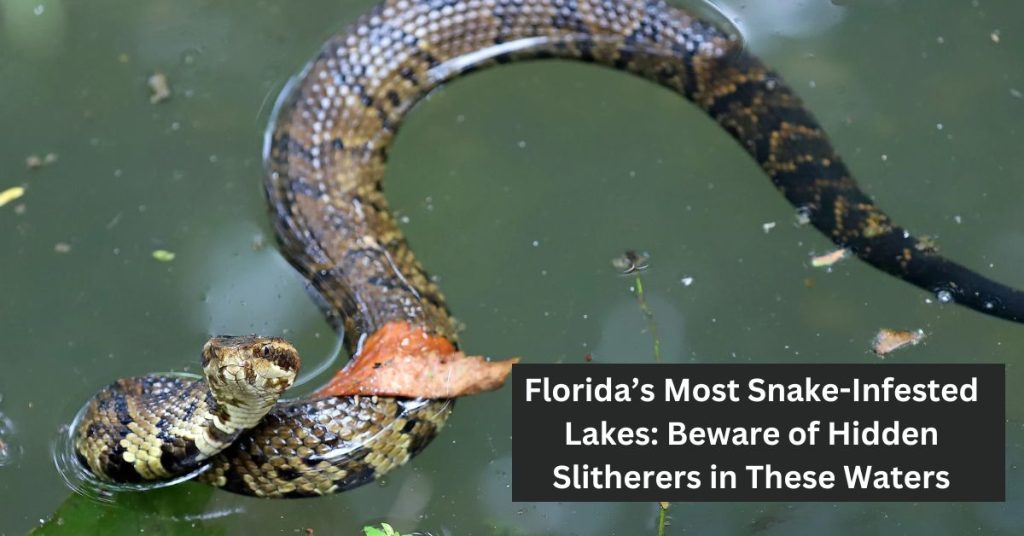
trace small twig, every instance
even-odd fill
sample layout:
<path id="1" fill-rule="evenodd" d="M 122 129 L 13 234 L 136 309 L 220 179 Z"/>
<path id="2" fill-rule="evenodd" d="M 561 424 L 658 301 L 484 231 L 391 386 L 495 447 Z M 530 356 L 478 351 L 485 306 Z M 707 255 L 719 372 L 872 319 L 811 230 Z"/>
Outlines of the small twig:
<path id="1" fill-rule="evenodd" d="M 659 502 L 659 514 L 657 536 L 664 536 L 666 523 L 667 513 L 670 503 L 665 501 Z"/>
<path id="2" fill-rule="evenodd" d="M 654 342 L 654 356 L 656 364 L 661 362 L 661 343 L 654 314 L 646 300 L 644 292 L 642 280 L 639 271 L 635 276 L 635 292 L 639 307 L 646 320 Z M 667 522 L 667 511 L 671 503 L 664 501 L 658 503 L 659 507 L 659 514 L 657 528 L 657 536 L 665 536 L 665 529 Z"/>
<path id="3" fill-rule="evenodd" d="M 654 355 L 656 364 L 661 362 L 661 342 L 658 333 L 657 324 L 654 315 L 645 298 L 642 281 L 639 273 L 637 273 L 635 279 L 636 296 L 640 309 L 646 320 L 654 341 Z"/>

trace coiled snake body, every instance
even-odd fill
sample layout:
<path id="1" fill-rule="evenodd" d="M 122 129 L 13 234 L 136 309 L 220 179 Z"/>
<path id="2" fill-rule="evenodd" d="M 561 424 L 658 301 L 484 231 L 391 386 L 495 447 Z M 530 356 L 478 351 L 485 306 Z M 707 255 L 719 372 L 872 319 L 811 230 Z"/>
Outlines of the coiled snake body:
<path id="1" fill-rule="evenodd" d="M 871 265 L 929 291 L 946 290 L 959 304 L 1012 321 L 1024 321 L 1024 294 L 983 277 L 938 255 L 928 241 L 917 239 L 896 225 L 860 190 L 817 122 L 790 88 L 723 29 L 659 0 L 390 0 L 373 8 L 345 31 L 331 38 L 284 94 L 266 142 L 266 190 L 284 255 L 310 280 L 331 320 L 344 331 L 350 352 L 359 353 L 359 342 L 390 322 L 407 322 L 455 344 L 456 335 L 442 296 L 415 259 L 390 212 L 381 187 L 389 145 L 404 115 L 420 98 L 445 81 L 488 66 L 527 59 L 558 58 L 592 62 L 643 77 L 687 98 L 713 118 L 747 150 L 790 202 L 803 211 L 818 230 Z M 451 405 L 445 400 L 408 400 L 379 397 L 323 397 L 278 404 L 255 426 L 205 462 L 211 465 L 199 478 L 233 492 L 270 497 L 295 497 L 333 493 L 361 485 L 406 462 L 432 439 L 448 417 Z"/>

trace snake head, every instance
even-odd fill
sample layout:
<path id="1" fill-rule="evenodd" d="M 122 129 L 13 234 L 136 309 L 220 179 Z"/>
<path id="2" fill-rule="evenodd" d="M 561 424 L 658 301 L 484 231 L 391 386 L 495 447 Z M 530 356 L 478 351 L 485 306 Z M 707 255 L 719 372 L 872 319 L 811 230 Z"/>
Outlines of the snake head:
<path id="1" fill-rule="evenodd" d="M 237 406 L 264 405 L 271 399 L 275 400 L 292 385 L 300 367 L 299 353 L 288 341 L 279 338 L 256 336 L 218 336 L 210 339 L 204 346 L 202 352 L 202 366 L 208 382 L 218 402 Z"/>

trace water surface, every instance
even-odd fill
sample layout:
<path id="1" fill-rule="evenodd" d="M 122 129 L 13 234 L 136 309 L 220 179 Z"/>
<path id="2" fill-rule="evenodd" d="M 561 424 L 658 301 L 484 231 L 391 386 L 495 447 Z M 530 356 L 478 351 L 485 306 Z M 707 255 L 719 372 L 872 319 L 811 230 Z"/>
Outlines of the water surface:
<path id="1" fill-rule="evenodd" d="M 809 267 L 809 256 L 832 248 L 816 231 L 794 226 L 794 212 L 736 144 L 687 102 L 648 83 L 591 66 L 549 61 L 495 69 L 446 86 L 415 110 L 397 140 L 386 185 L 411 242 L 428 269 L 439 277 L 453 310 L 467 326 L 462 345 L 471 352 L 497 356 L 520 355 L 533 362 L 649 362 L 653 346 L 627 279 L 616 276 L 608 261 L 628 248 L 651 252 L 644 286 L 659 324 L 666 362 L 875 362 L 868 345 L 878 327 L 926 330 L 926 345 L 891 355 L 891 362 L 1006 362 L 1007 366 L 1007 502 L 1003 504 L 853 503 L 673 504 L 669 534 L 827 533 L 844 534 L 1016 534 L 1024 531 L 1024 478 L 1018 468 L 1024 449 L 1021 360 L 1024 328 L 948 305 L 852 260 L 827 273 Z M 213 332 L 284 334 L 298 344 L 308 366 L 331 355 L 338 341 L 273 243 L 261 193 L 260 142 L 274 96 L 326 37 L 370 6 L 368 1 L 153 2 L 0 0 L 0 190 L 24 184 L 24 197 L 0 209 L 0 330 L 3 344 L 0 410 L 11 422 L 9 462 L 0 469 L 0 533 L 21 534 L 50 517 L 71 494 L 53 466 L 48 445 L 85 399 L 116 377 L 168 370 L 196 372 L 200 345 Z M 801 91 L 867 190 L 901 223 L 916 232 L 937 236 L 943 252 L 999 280 L 1024 287 L 1023 153 L 1020 126 L 1024 120 L 1024 18 L 1016 2 L 729 1 L 720 2 L 754 49 Z M 193 498 L 169 511 L 158 498 L 137 506 L 157 531 L 223 533 L 352 533 L 364 524 L 387 520 L 406 532 L 419 528 L 437 534 L 652 534 L 657 514 L 655 504 L 512 504 L 510 391 L 463 399 L 442 436 L 409 466 L 388 476 L 385 483 L 318 500 L 261 502 L 194 486 L 174 496 Z M 156 70 L 168 74 L 174 96 L 151 105 L 145 79 Z M 28 171 L 25 158 L 54 152 L 57 162 Z M 152 259 L 156 248 L 176 253 L 171 263 Z"/>

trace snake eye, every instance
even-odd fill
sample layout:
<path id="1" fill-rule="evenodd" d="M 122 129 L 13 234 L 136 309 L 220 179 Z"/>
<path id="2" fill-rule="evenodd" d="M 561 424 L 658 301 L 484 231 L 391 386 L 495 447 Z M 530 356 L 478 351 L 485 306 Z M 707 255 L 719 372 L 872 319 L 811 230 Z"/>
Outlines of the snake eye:
<path id="1" fill-rule="evenodd" d="M 269 357 L 271 353 L 271 350 L 269 345 L 263 345 L 261 349 L 261 353 L 263 357 Z"/>

